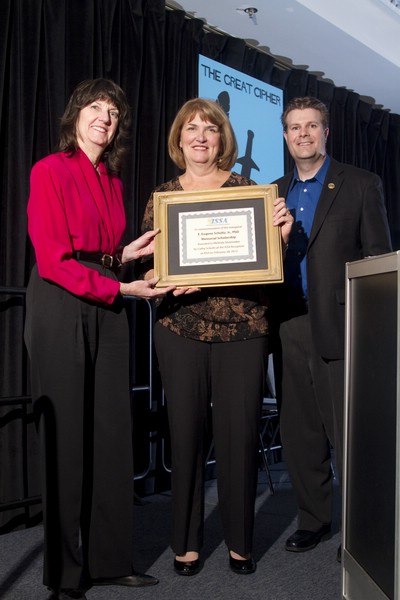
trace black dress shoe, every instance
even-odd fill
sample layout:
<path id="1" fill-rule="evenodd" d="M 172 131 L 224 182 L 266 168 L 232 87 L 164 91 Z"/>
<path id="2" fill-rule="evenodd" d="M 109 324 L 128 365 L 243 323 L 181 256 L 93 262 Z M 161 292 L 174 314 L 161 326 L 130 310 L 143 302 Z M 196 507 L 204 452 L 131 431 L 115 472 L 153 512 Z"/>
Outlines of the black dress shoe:
<path id="1" fill-rule="evenodd" d="M 102 578 L 94 579 L 91 583 L 95 586 L 101 586 L 116 585 L 132 587 L 141 587 L 154 585 L 159 583 L 158 579 L 152 576 L 145 574 L 133 573 L 132 575 L 123 577 L 113 578 Z"/>
<path id="2" fill-rule="evenodd" d="M 180 575 L 189 576 L 195 575 L 199 572 L 200 568 L 200 563 L 198 558 L 192 561 L 179 561 L 176 559 L 174 559 L 173 567 L 175 572 Z"/>
<path id="3" fill-rule="evenodd" d="M 68 588 L 61 588 L 59 591 L 52 590 L 52 600 L 87 600 L 86 596 L 80 589 Z"/>
<path id="4" fill-rule="evenodd" d="M 336 557 L 337 561 L 337 562 L 341 563 L 341 555 L 342 545 L 340 544 L 338 548 Z"/>
<path id="5" fill-rule="evenodd" d="M 316 547 L 323 537 L 330 532 L 330 525 L 328 524 L 323 526 L 317 531 L 301 530 L 297 530 L 294 534 L 287 539 L 285 546 L 286 550 L 294 552 L 304 552 L 312 549 Z"/>
<path id="6" fill-rule="evenodd" d="M 246 575 L 254 573 L 256 569 L 256 564 L 253 558 L 251 557 L 245 560 L 241 559 L 234 559 L 229 553 L 229 564 L 230 568 L 234 573 Z"/>

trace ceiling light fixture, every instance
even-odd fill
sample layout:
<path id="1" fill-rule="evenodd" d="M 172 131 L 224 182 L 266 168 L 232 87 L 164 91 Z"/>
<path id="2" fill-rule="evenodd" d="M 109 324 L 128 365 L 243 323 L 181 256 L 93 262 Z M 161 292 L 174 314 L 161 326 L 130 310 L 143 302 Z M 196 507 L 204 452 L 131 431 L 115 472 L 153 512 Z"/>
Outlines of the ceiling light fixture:
<path id="1" fill-rule="evenodd" d="M 258 11 L 258 9 L 254 7 L 249 7 L 244 9 L 244 11 L 251 19 Z"/>
<path id="2" fill-rule="evenodd" d="M 255 16 L 258 11 L 259 10 L 255 7 L 240 7 L 235 10 L 240 11 L 241 11 L 247 14 L 252 21 L 256 24 L 256 18 Z"/>

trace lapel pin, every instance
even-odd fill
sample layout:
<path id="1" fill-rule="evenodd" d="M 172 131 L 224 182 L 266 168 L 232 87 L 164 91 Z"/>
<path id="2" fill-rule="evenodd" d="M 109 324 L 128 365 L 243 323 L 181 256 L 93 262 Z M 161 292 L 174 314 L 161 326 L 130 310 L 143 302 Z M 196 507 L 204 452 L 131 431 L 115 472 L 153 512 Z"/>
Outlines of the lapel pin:
<path id="1" fill-rule="evenodd" d="M 329 189 L 333 189 L 335 188 L 335 184 L 333 183 L 329 183 L 328 186 Z"/>

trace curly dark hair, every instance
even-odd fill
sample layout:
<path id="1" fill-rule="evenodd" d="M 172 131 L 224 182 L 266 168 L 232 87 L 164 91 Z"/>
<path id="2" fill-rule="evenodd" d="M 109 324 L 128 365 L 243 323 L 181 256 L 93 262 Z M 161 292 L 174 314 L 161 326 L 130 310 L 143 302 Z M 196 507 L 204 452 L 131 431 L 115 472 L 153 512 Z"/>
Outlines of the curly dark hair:
<path id="1" fill-rule="evenodd" d="M 314 97 L 308 96 L 304 97 L 297 97 L 290 100 L 286 106 L 284 111 L 281 117 L 281 121 L 284 131 L 288 130 L 287 129 L 287 123 L 286 121 L 288 113 L 294 110 L 299 109 L 301 110 L 310 108 L 319 111 L 321 115 L 321 119 L 324 130 L 329 127 L 329 112 L 327 106 L 323 102 L 318 99 Z"/>
<path id="2" fill-rule="evenodd" d="M 127 143 L 130 137 L 131 111 L 125 94 L 121 88 L 111 80 L 99 78 L 82 81 L 74 90 L 68 102 L 61 120 L 58 150 L 65 152 L 73 153 L 79 148 L 76 127 L 80 111 L 94 101 L 99 100 L 107 101 L 115 105 L 119 112 L 118 129 L 112 141 L 106 149 L 102 157 L 108 169 L 113 172 L 119 172 L 125 155 L 127 151 Z"/>

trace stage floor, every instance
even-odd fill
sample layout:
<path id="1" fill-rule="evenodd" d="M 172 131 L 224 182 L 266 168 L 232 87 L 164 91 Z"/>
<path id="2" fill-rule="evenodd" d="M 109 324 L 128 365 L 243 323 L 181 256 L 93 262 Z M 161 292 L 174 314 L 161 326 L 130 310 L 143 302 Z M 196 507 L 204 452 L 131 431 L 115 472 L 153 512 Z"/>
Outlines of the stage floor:
<path id="1" fill-rule="evenodd" d="M 264 471 L 260 469 L 256 513 L 254 548 L 254 556 L 257 561 L 257 572 L 248 576 L 239 576 L 229 571 L 227 550 L 222 537 L 220 518 L 217 503 L 216 480 L 207 481 L 206 500 L 205 544 L 201 555 L 202 569 L 198 575 L 193 577 L 182 577 L 174 573 L 172 568 L 173 554 L 169 546 L 170 512 L 170 492 L 144 497 L 142 505 L 135 506 L 135 526 L 136 570 L 154 575 L 160 579 L 159 585 L 136 589 L 109 587 L 92 588 L 87 593 L 88 600 L 127 600 L 132 599 L 169 600 L 338 600 L 341 596 L 341 566 L 336 560 L 336 553 L 341 540 L 339 528 L 340 502 L 338 490 L 335 485 L 335 511 L 331 536 L 319 544 L 314 550 L 304 553 L 293 553 L 285 551 L 284 544 L 288 536 L 296 529 L 296 506 L 284 462 L 270 466 L 276 494 L 271 495 Z M 50 594 L 42 584 L 42 526 L 30 528 L 0 536 L 0 599 L 5 600 L 49 600 Z"/>

